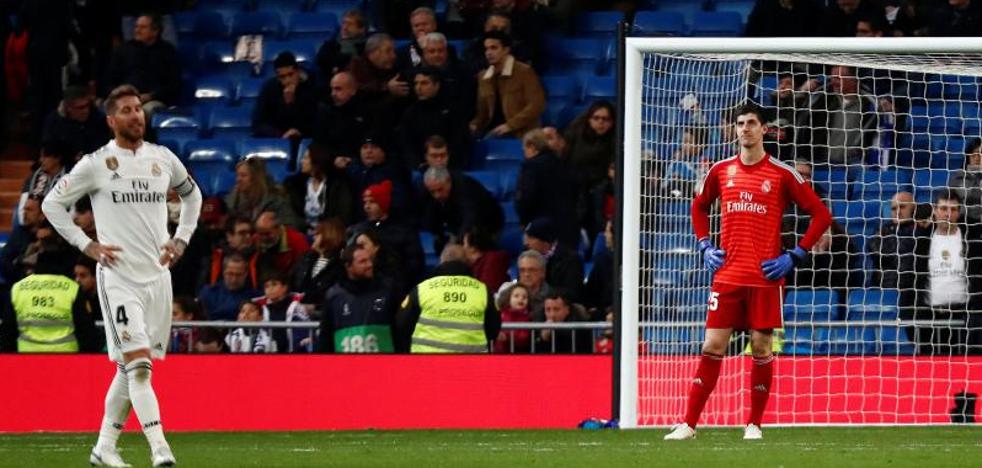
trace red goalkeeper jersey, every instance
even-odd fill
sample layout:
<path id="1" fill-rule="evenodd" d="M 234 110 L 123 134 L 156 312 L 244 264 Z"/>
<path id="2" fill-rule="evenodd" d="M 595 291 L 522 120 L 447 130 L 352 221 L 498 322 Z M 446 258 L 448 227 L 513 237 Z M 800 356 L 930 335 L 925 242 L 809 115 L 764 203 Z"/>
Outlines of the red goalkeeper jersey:
<path id="1" fill-rule="evenodd" d="M 721 199 L 722 222 L 720 248 L 726 252 L 724 264 L 715 274 L 714 282 L 751 286 L 767 286 L 783 284 L 784 280 L 768 281 L 761 270 L 761 263 L 782 254 L 781 235 L 782 217 L 788 203 L 792 201 L 811 216 L 810 224 L 799 246 L 807 252 L 823 234 L 831 222 L 831 214 L 811 186 L 792 168 L 766 154 L 763 159 L 752 165 L 746 165 L 736 156 L 717 162 L 708 172 L 701 191 L 694 198 L 691 210 L 696 239 L 709 238 L 709 211 L 715 200 Z"/>

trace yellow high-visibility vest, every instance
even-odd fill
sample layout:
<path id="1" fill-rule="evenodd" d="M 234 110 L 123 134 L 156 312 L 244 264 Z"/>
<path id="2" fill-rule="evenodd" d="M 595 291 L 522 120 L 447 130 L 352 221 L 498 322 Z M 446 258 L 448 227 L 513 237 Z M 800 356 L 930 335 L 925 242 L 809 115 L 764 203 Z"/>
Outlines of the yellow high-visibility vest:
<path id="1" fill-rule="evenodd" d="M 15 312 L 19 331 L 18 342 L 18 352 L 33 353 L 60 353 L 79 352 L 78 344 L 74 334 L 74 327 L 72 309 L 79 287 L 73 280 L 61 275 L 33 274 L 14 284 L 11 293 L 11 299 Z"/>
<path id="2" fill-rule="evenodd" d="M 488 298 L 486 286 L 477 279 L 467 276 L 438 276 L 422 282 L 416 287 L 421 313 L 412 337 L 411 353 L 487 353 L 487 339 L 484 332 L 484 317 Z"/>

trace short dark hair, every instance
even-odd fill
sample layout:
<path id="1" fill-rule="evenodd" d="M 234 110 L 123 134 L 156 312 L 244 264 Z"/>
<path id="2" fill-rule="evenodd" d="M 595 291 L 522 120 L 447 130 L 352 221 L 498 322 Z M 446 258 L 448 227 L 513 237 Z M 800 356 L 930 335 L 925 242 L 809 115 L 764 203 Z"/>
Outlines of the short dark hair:
<path id="1" fill-rule="evenodd" d="M 158 13 L 148 12 L 141 15 L 147 17 L 150 21 L 152 27 L 160 34 L 162 34 L 164 30 L 164 25 L 162 16 Z"/>
<path id="2" fill-rule="evenodd" d="M 347 11 L 342 15 L 342 19 L 345 18 L 353 18 L 358 23 L 359 27 L 364 28 L 365 26 L 366 20 L 365 16 L 361 10 L 357 9 L 352 9 Z"/>
<path id="3" fill-rule="evenodd" d="M 467 241 L 469 245 L 483 252 L 495 250 L 497 246 L 491 234 L 486 229 L 473 225 L 464 229 L 462 235 Z"/>
<path id="4" fill-rule="evenodd" d="M 77 266 L 82 266 L 87 269 L 94 274 L 96 270 L 96 261 L 90 257 L 84 254 L 80 254 L 77 258 L 75 264 Z"/>
<path id="5" fill-rule="evenodd" d="M 87 195 L 80 198 L 75 202 L 74 207 L 76 214 L 81 213 L 86 213 L 92 211 L 91 198 Z"/>
<path id="6" fill-rule="evenodd" d="M 42 156 L 48 156 L 57 158 L 63 166 L 69 165 L 76 155 L 75 149 L 69 142 L 59 139 L 53 139 L 42 142 L 40 154 Z"/>
<path id="7" fill-rule="evenodd" d="M 763 124 L 765 121 L 763 109 L 755 103 L 750 102 L 746 102 L 736 107 L 731 116 L 734 124 L 740 116 L 748 114 L 755 114 L 758 120 Z"/>
<path id="8" fill-rule="evenodd" d="M 297 67 L 297 61 L 296 57 L 292 52 L 288 51 L 283 51 L 276 56 L 274 60 L 274 68 L 276 69 L 286 67 Z"/>
<path id="9" fill-rule="evenodd" d="M 90 98 L 90 94 L 87 88 L 83 86 L 79 85 L 72 85 L 67 87 L 63 93 L 63 101 L 67 103 L 76 100 L 84 98 Z"/>
<path id="10" fill-rule="evenodd" d="M 857 19 L 856 23 L 857 27 L 859 22 L 865 22 L 869 24 L 871 29 L 878 32 L 882 33 L 886 31 L 889 26 L 886 20 L 883 16 L 865 16 Z"/>
<path id="11" fill-rule="evenodd" d="M 920 203 L 916 205 L 913 216 L 914 220 L 919 221 L 923 221 L 931 219 L 932 213 L 932 207 L 930 203 Z"/>
<path id="12" fill-rule="evenodd" d="M 550 289 L 543 300 L 554 300 L 558 299 L 562 300 L 567 307 L 572 307 L 572 304 L 567 293 L 560 288 Z"/>
<path id="13" fill-rule="evenodd" d="M 982 145 L 982 138 L 975 137 L 971 139 L 966 143 L 964 152 L 966 156 L 971 154 L 978 150 Z"/>
<path id="14" fill-rule="evenodd" d="M 448 146 L 446 139 L 440 135 L 432 135 L 425 140 L 424 149 L 433 148 L 437 149 L 444 148 Z"/>
<path id="15" fill-rule="evenodd" d="M 271 282 L 277 282 L 289 286 L 290 284 L 289 278 L 286 272 L 276 270 L 266 275 L 263 284 Z"/>
<path id="16" fill-rule="evenodd" d="M 442 83 L 442 79 L 441 72 L 437 68 L 433 67 L 426 66 L 417 69 L 414 73 L 413 78 L 420 75 L 426 76 L 438 84 Z"/>
<path id="17" fill-rule="evenodd" d="M 349 266 L 353 263 L 354 257 L 355 252 L 361 248 L 355 243 L 350 243 L 342 249 L 340 257 L 342 261 L 345 266 Z"/>
<path id="18" fill-rule="evenodd" d="M 235 230 L 235 226 L 239 224 L 247 224 L 252 226 L 252 220 L 245 216 L 239 215 L 234 215 L 227 217 L 225 224 L 225 233 L 233 233 Z"/>
<path id="19" fill-rule="evenodd" d="M 942 200 L 957 201 L 960 205 L 962 202 L 961 197 L 957 191 L 948 187 L 944 187 L 939 189 L 934 193 L 933 202 L 937 203 Z"/>
<path id="20" fill-rule="evenodd" d="M 123 84 L 113 89 L 106 98 L 105 103 L 106 113 L 109 115 L 113 115 L 117 109 L 118 100 L 125 97 L 135 97 L 140 98 L 140 92 L 135 86 L 128 84 Z"/>
<path id="21" fill-rule="evenodd" d="M 484 33 L 482 37 L 482 45 L 486 40 L 491 39 L 498 40 L 503 47 L 512 48 L 512 37 L 508 34 L 504 32 L 500 31 L 489 31 Z"/>

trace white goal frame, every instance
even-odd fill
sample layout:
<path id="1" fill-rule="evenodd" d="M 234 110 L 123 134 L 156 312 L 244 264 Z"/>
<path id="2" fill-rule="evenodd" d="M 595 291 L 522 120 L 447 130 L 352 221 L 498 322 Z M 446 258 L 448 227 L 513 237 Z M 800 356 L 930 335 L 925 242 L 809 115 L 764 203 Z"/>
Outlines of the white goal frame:
<path id="1" fill-rule="evenodd" d="M 643 53 L 647 53 L 796 54 L 822 54 L 841 53 L 864 54 L 896 54 L 961 53 L 982 54 L 982 37 L 960 38 L 670 38 L 625 38 L 623 47 L 622 68 L 623 91 L 620 101 L 623 118 L 621 164 L 623 185 L 620 218 L 619 246 L 621 251 L 620 278 L 619 350 L 614 363 L 614 406 L 621 428 L 638 428 L 638 339 L 639 319 L 640 223 L 641 189 L 638 176 L 642 170 Z"/>

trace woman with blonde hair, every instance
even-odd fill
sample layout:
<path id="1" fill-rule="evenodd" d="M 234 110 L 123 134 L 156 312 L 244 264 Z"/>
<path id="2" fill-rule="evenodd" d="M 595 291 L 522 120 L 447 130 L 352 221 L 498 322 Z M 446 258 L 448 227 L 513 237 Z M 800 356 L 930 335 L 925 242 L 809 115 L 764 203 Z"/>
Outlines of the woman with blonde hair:
<path id="1" fill-rule="evenodd" d="M 236 165 L 236 183 L 232 190 L 226 195 L 225 200 L 230 215 L 243 216 L 255 221 L 259 214 L 265 211 L 275 211 L 282 223 L 303 229 L 303 221 L 292 209 L 282 188 L 277 185 L 267 171 L 264 160 L 254 157 L 239 161 Z"/>

